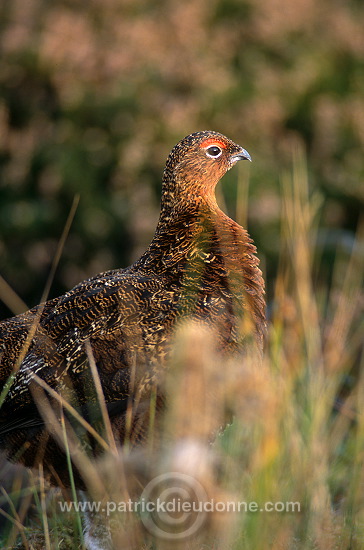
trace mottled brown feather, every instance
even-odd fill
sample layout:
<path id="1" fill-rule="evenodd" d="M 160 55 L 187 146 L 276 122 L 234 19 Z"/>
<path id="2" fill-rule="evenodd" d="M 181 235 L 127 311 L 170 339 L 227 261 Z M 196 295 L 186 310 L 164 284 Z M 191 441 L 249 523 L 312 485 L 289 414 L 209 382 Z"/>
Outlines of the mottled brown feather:
<path id="1" fill-rule="evenodd" d="M 149 247 L 139 260 L 130 267 L 102 273 L 81 283 L 64 295 L 0 323 L 0 380 L 2 387 L 12 373 L 15 377 L 0 412 L 0 445 L 12 459 L 20 461 L 31 467 L 42 461 L 54 482 L 70 484 L 64 455 L 46 429 L 34 401 L 35 374 L 60 394 L 66 395 L 78 409 L 97 426 L 91 404 L 98 405 L 90 373 L 85 344 L 90 342 L 115 433 L 121 445 L 125 436 L 126 410 L 132 401 L 135 405 L 130 438 L 136 442 L 141 439 L 148 419 L 149 408 L 145 404 L 153 388 L 158 386 L 158 375 L 165 363 L 172 334 L 177 322 L 187 317 L 208 323 L 215 331 L 221 353 L 241 353 L 251 340 L 261 349 L 266 325 L 265 318 L 264 285 L 254 244 L 246 231 L 219 209 L 214 192 L 217 181 L 247 152 L 223 135 L 209 131 L 188 135 L 173 148 L 167 160 L 163 178 L 161 213 L 154 237 Z M 207 156 L 207 148 L 214 144 L 221 148 L 221 153 L 216 159 Z M 86 437 L 92 452 L 97 452 L 95 442 Z M 163 407 L 163 396 L 157 395 L 157 405 Z M 60 406 L 52 402 L 56 413 Z"/>

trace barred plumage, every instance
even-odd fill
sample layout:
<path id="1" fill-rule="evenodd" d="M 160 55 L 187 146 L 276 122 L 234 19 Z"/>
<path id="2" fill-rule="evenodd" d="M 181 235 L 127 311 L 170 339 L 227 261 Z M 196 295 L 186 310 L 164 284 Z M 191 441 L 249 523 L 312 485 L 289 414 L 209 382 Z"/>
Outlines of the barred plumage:
<path id="1" fill-rule="evenodd" d="M 57 392 L 65 395 L 92 422 L 93 416 L 91 404 L 97 401 L 90 372 L 86 346 L 89 341 L 93 353 L 115 435 L 122 445 L 125 434 L 125 416 L 128 403 L 135 401 L 132 437 L 136 442 L 142 437 L 148 414 L 148 399 L 153 388 L 158 386 L 158 374 L 163 367 L 176 322 L 184 318 L 192 318 L 209 324 L 215 331 L 219 349 L 223 352 L 241 353 L 249 337 L 261 348 L 265 325 L 264 286 L 255 247 L 246 231 L 220 210 L 216 202 L 214 190 L 219 180 L 238 160 L 250 158 L 246 151 L 219 133 L 208 131 L 191 134 L 178 143 L 171 151 L 164 171 L 160 217 L 153 240 L 141 258 L 130 267 L 102 273 L 81 283 L 61 297 L 53 299 L 23 314 L 0 323 L 0 382 L 3 386 L 11 374 L 15 376 L 0 412 L 0 445 L 11 458 L 33 467 L 42 461 L 53 482 L 69 485 L 68 471 L 63 453 L 45 427 L 42 417 L 34 401 L 37 388 L 36 374 Z M 247 334 L 241 330 L 242 319 L 248 319 L 247 328 Z M 52 405 L 57 412 L 59 407 L 53 400 Z M 135 366 L 135 374 L 131 382 L 131 373 Z"/>

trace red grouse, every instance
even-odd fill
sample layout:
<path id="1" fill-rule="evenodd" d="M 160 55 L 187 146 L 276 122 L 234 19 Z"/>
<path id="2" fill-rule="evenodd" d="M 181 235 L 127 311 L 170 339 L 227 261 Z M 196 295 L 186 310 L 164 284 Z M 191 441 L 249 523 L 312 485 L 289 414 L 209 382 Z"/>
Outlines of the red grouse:
<path id="1" fill-rule="evenodd" d="M 264 286 L 255 247 L 246 231 L 219 209 L 215 196 L 215 186 L 222 177 L 237 161 L 251 158 L 246 150 L 219 133 L 204 130 L 187 136 L 172 149 L 164 169 L 160 218 L 151 244 L 141 258 L 128 268 L 104 272 L 79 284 L 64 295 L 0 323 L 0 385 L 7 393 L 0 410 L 0 447 L 6 451 L 8 457 L 31 467 L 42 463 L 52 482 L 68 486 L 70 482 L 65 454 L 44 418 L 44 411 L 38 404 L 38 398 L 46 399 L 60 419 L 60 404 L 38 379 L 66 399 L 91 423 L 97 426 L 95 383 L 90 372 L 90 350 L 95 361 L 112 427 L 118 442 L 122 445 L 126 430 L 126 411 L 134 407 L 129 437 L 136 442 L 142 438 L 149 410 L 148 399 L 158 384 L 158 373 L 168 354 L 169 343 L 178 320 L 188 318 L 207 323 L 215 332 L 218 346 L 222 352 L 240 353 L 253 340 L 261 348 L 266 324 L 265 317 Z M 97 452 L 95 441 L 87 434 L 91 452 Z M 78 424 L 70 414 L 67 421 Z M 79 424 L 73 427 L 78 434 Z"/>

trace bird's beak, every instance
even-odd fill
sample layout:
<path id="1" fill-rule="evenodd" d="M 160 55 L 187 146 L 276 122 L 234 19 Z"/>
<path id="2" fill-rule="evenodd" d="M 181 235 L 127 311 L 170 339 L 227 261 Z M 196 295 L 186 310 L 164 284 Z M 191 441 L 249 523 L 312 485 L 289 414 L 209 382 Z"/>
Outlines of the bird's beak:
<path id="1" fill-rule="evenodd" d="M 240 160 L 248 160 L 251 162 L 252 160 L 250 155 L 245 149 L 241 149 L 241 151 L 240 152 L 233 155 L 232 154 L 231 161 L 233 163 L 234 163 Z"/>

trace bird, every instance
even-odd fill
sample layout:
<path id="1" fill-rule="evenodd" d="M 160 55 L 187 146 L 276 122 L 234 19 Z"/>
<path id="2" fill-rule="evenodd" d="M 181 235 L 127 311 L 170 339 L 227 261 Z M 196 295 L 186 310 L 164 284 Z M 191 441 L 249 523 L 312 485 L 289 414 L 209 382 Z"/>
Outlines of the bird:
<path id="1" fill-rule="evenodd" d="M 188 319 L 207 325 L 215 332 L 217 349 L 226 354 L 243 353 L 250 344 L 262 351 L 266 327 L 264 282 L 254 243 L 247 231 L 220 209 L 215 196 L 215 187 L 222 177 L 240 160 L 251 160 L 249 153 L 224 135 L 214 131 L 199 131 L 186 136 L 173 147 L 167 159 L 163 175 L 160 214 L 154 235 L 147 250 L 130 267 L 103 272 L 80 283 L 60 297 L 50 299 L 24 313 L 2 321 L 0 325 L 0 383 L 2 404 L 0 410 L 0 447 L 10 459 L 31 467 L 41 466 L 51 483 L 69 488 L 71 482 L 65 451 L 47 419 L 50 410 L 60 422 L 62 416 L 71 425 L 91 454 L 100 453 L 100 443 L 87 432 L 87 438 L 74 416 L 64 405 L 65 400 L 97 430 L 100 423 L 98 396 L 90 370 L 90 361 L 94 362 L 114 435 L 119 445 L 125 444 L 126 438 L 136 445 L 144 440 L 150 412 L 150 399 L 153 394 L 159 411 L 165 406 L 165 397 L 158 387 L 160 374 L 167 364 L 176 327 Z M 84 487 L 83 477 L 75 468 L 76 486 Z M 130 406 L 133 414 L 128 420 Z"/>

